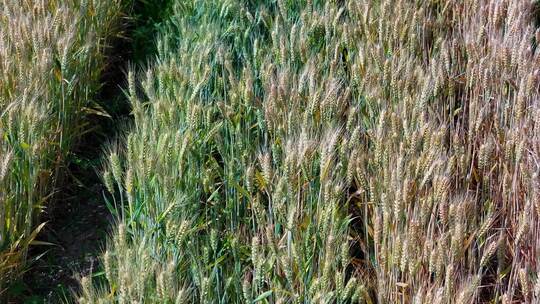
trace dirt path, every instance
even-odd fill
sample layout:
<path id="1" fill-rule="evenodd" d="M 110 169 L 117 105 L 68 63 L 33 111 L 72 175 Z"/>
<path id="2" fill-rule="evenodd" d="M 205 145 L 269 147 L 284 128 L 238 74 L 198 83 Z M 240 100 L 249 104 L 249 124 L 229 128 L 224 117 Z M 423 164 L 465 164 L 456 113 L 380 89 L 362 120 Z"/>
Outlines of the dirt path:
<path id="1" fill-rule="evenodd" d="M 77 276 L 95 272 L 99 267 L 99 254 L 104 245 L 112 217 L 100 198 L 103 188 L 93 167 L 99 162 L 99 158 L 83 158 L 83 155 L 77 155 L 81 167 L 74 168 L 73 175 L 61 200 L 49 210 L 46 219 L 48 223 L 38 239 L 55 245 L 35 247 L 33 255 L 38 257 L 43 254 L 32 266 L 31 270 L 26 274 L 24 280 L 28 293 L 28 297 L 24 299 L 24 303 L 58 303 L 71 297 L 70 292 L 78 288 Z"/>
<path id="2" fill-rule="evenodd" d="M 130 63 L 140 64 L 145 63 L 155 52 L 154 40 L 158 25 L 168 14 L 172 2 L 168 0 L 158 0 L 151 2 L 134 0 L 130 13 L 131 17 L 126 17 L 123 33 L 115 38 L 108 52 L 108 66 L 102 76 L 103 87 L 95 99 L 112 117 L 94 116 L 89 117 L 91 131 L 82 137 L 69 158 L 66 178 L 58 188 L 55 202 L 47 206 L 42 219 L 48 222 L 36 240 L 52 244 L 53 245 L 33 246 L 29 254 L 29 270 L 18 284 L 12 288 L 17 303 L 29 304 L 54 303 L 73 303 L 73 292 L 79 290 L 78 277 L 92 273 L 97 276 L 100 270 L 100 256 L 114 219 L 104 203 L 103 197 L 105 189 L 99 176 L 101 170 L 103 153 L 109 142 L 114 139 L 121 128 L 128 124 L 130 108 L 122 90 L 127 85 L 125 73 Z"/>
<path id="3" fill-rule="evenodd" d="M 68 162 L 67 174 L 62 184 L 58 186 L 56 201 L 47 206 L 42 219 L 48 223 L 36 239 L 53 245 L 33 246 L 30 253 L 30 269 L 15 289 L 20 294 L 18 303 L 67 303 L 72 297 L 72 292 L 78 289 L 78 280 L 80 276 L 98 272 L 100 268 L 99 256 L 103 249 L 113 219 L 103 200 L 105 189 L 99 176 L 102 164 L 103 152 L 109 141 L 116 136 L 118 126 L 129 117 L 129 107 L 121 89 L 125 83 L 125 73 L 131 54 L 127 39 L 119 38 L 111 48 L 108 67 L 102 78 L 103 87 L 96 98 L 98 102 L 112 117 L 96 116 L 88 117 L 92 131 L 84 135 L 70 156 Z"/>

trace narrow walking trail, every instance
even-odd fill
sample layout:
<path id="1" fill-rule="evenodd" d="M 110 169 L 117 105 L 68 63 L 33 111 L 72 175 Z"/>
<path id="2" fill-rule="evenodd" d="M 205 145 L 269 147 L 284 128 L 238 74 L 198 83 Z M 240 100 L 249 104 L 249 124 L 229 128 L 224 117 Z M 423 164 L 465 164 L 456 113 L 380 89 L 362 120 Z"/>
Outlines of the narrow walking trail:
<path id="1" fill-rule="evenodd" d="M 71 153 L 64 179 L 58 186 L 55 203 L 48 205 L 42 219 L 48 223 L 37 238 L 43 245 L 33 247 L 30 253 L 30 268 L 15 290 L 21 303 L 69 303 L 74 291 L 78 290 L 78 277 L 98 272 L 100 268 L 99 258 L 111 225 L 114 219 L 104 203 L 103 194 L 105 190 L 100 178 L 103 153 L 109 142 L 116 137 L 120 127 L 129 119 L 129 106 L 122 89 L 125 85 L 125 72 L 133 58 L 134 51 L 132 33 L 136 24 L 128 18 L 122 35 L 115 38 L 108 52 L 108 65 L 102 76 L 102 87 L 95 100 L 103 110 L 101 114 L 92 114 L 88 116 L 88 132 L 81 137 L 79 143 Z"/>
<path id="2" fill-rule="evenodd" d="M 71 298 L 72 291 L 78 289 L 78 276 L 94 273 L 99 270 L 99 256 L 113 219 L 103 200 L 104 187 L 99 176 L 103 151 L 111 139 L 115 137 L 121 122 L 128 119 L 129 109 L 122 90 L 125 80 L 124 72 L 131 58 L 130 41 L 125 38 L 117 38 L 110 50 L 108 67 L 102 77 L 103 87 L 96 98 L 98 103 L 104 110 L 102 114 L 96 114 L 88 116 L 89 132 L 82 136 L 79 143 L 70 156 L 65 178 L 58 186 L 56 202 L 46 207 L 43 217 L 47 224 L 37 239 L 45 245 L 32 247 L 30 270 L 26 273 L 20 286 L 22 303 L 60 303 Z"/>
<path id="3" fill-rule="evenodd" d="M 36 240 L 41 244 L 33 246 L 29 254 L 29 269 L 18 284 L 12 290 L 12 298 L 17 299 L 15 303 L 73 303 L 73 293 L 79 289 L 78 278 L 92 273 L 96 276 L 100 275 L 100 257 L 111 226 L 114 220 L 103 199 L 106 190 L 100 178 L 104 150 L 130 122 L 130 107 L 123 91 L 126 86 L 126 72 L 131 65 L 145 64 L 155 53 L 154 39 L 160 23 L 168 16 L 171 2 L 167 0 L 158 0 L 151 2 L 133 0 L 129 15 L 125 17 L 124 28 L 118 36 L 113 39 L 107 53 L 108 65 L 102 76 L 102 87 L 96 98 L 96 102 L 102 109 L 88 116 L 88 132 L 81 137 L 79 142 L 70 155 L 64 179 L 59 183 L 54 203 L 47 206 L 42 219 L 47 224 Z"/>

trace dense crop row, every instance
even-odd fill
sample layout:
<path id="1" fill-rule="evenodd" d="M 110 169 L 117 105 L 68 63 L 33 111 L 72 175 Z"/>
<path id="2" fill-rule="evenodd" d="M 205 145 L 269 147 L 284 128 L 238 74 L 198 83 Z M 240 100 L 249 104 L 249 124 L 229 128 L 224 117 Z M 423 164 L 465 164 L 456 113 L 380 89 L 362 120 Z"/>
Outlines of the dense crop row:
<path id="1" fill-rule="evenodd" d="M 103 64 L 104 38 L 109 35 L 117 19 L 120 1 L 114 0 L 101 1 L 57 0 L 0 0 L 0 223 L 0 295 L 5 290 L 7 281 L 15 278 L 23 263 L 29 246 L 42 226 L 37 226 L 37 221 L 46 201 L 54 195 L 55 184 L 60 175 L 60 170 L 71 146 L 88 126 L 83 123 L 84 112 L 92 107 L 92 97 L 99 87 L 99 79 Z"/>
<path id="2" fill-rule="evenodd" d="M 539 157 L 540 111 L 538 84 L 540 58 L 536 46 L 540 35 L 534 25 L 535 2 L 525 1 L 468 0 L 464 1 L 190 1 L 176 1 L 173 15 L 158 41 L 158 60 L 138 78 L 133 71 L 129 76 L 129 97 L 133 106 L 134 124 L 123 141 L 112 147 L 103 179 L 111 194 L 109 204 L 116 206 L 119 223 L 103 257 L 105 282 L 95 284 L 83 277 L 80 303 L 382 303 L 471 303 L 493 300 L 504 303 L 540 301 L 540 229 Z"/>

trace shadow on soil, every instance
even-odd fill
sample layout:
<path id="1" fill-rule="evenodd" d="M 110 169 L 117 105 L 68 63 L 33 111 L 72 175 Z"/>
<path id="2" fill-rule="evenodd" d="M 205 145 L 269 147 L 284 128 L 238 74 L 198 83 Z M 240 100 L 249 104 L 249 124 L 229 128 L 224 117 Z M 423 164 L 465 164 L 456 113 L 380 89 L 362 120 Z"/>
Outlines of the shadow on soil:
<path id="1" fill-rule="evenodd" d="M 104 246 L 113 219 L 103 200 L 105 189 L 99 176 L 102 165 L 103 150 L 111 139 L 115 137 L 121 122 L 128 120 L 130 110 L 121 88 L 125 86 L 125 73 L 128 63 L 131 59 L 130 40 L 118 37 L 109 50 L 108 65 L 102 77 L 103 86 L 96 99 L 111 117 L 99 116 L 88 117 L 90 131 L 81 137 L 78 144 L 68 158 L 67 172 L 58 188 L 55 201 L 48 205 L 41 219 L 48 223 L 36 239 L 53 245 L 34 246 L 29 253 L 29 271 L 24 275 L 22 280 L 12 288 L 12 292 L 17 300 L 12 303 L 57 303 L 70 302 L 74 291 L 78 289 L 78 277 L 99 271 L 99 257 Z"/>
<path id="2" fill-rule="evenodd" d="M 170 13 L 173 1 L 169 0 L 126 0 L 131 2 L 130 17 L 125 19 L 122 34 L 116 37 L 108 51 L 108 64 L 101 78 L 102 88 L 96 97 L 98 104 L 112 117 L 96 116 L 87 117 L 91 131 L 82 136 L 67 161 L 66 175 L 58 188 L 55 201 L 48 205 L 41 219 L 48 222 L 36 240 L 49 243 L 53 245 L 34 246 L 29 253 L 29 268 L 20 282 L 15 284 L 9 291 L 13 300 L 9 303 L 37 304 L 46 303 L 72 303 L 73 293 L 79 289 L 78 278 L 91 273 L 98 275 L 100 270 L 100 256 L 114 219 L 104 203 L 103 196 L 106 191 L 99 176 L 102 165 L 103 152 L 107 145 L 130 121 L 130 108 L 122 90 L 126 85 L 126 72 L 130 63 L 143 64 L 156 52 L 154 41 L 157 30 Z"/>

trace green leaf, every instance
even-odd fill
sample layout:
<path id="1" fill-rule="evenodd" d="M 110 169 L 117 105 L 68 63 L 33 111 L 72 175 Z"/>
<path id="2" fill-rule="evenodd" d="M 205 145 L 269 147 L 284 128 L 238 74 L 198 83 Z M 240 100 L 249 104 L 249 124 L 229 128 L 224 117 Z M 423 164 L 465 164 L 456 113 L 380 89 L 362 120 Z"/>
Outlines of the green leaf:
<path id="1" fill-rule="evenodd" d="M 258 296 L 253 302 L 254 303 L 260 302 L 261 301 L 271 296 L 273 292 L 274 291 L 271 290 L 267 291 Z"/>
<path id="2" fill-rule="evenodd" d="M 49 242 L 34 240 L 33 239 L 30 243 L 30 245 L 37 246 L 41 245 L 42 246 L 55 246 L 57 245 Z"/>
<path id="3" fill-rule="evenodd" d="M 105 275 L 105 271 L 99 271 L 101 272 L 96 272 L 91 275 L 92 278 L 94 278 L 98 277 L 103 276 Z"/>
<path id="4" fill-rule="evenodd" d="M 104 117 L 111 118 L 112 120 L 112 116 L 99 104 L 97 102 L 91 101 L 89 106 L 88 107 L 84 107 L 82 110 L 88 114 L 91 114 Z"/>

